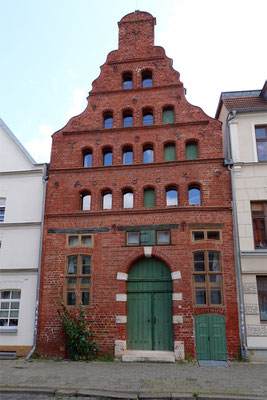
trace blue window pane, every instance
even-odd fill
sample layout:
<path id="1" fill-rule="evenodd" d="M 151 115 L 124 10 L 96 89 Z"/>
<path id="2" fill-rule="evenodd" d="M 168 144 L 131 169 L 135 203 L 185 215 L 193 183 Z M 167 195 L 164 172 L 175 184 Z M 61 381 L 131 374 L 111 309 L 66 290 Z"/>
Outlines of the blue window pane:
<path id="1" fill-rule="evenodd" d="M 125 116 L 123 119 L 123 126 L 126 127 L 132 127 L 133 125 L 133 118 L 130 114 L 129 116 Z"/>
<path id="2" fill-rule="evenodd" d="M 143 116 L 143 125 L 153 125 L 154 121 L 153 118 L 153 114 L 151 113 L 145 113 Z"/>
<path id="3" fill-rule="evenodd" d="M 112 152 L 105 152 L 104 155 L 103 165 L 106 166 L 111 166 L 112 164 Z"/>
<path id="4" fill-rule="evenodd" d="M 189 190 L 189 205 L 200 205 L 200 190 L 196 188 L 193 188 Z"/>
<path id="5" fill-rule="evenodd" d="M 123 85 L 123 89 L 126 90 L 132 89 L 133 85 L 132 84 L 132 79 L 130 78 L 125 78 L 128 80 L 124 80 Z"/>
<path id="6" fill-rule="evenodd" d="M 178 205 L 178 201 L 177 190 L 168 190 L 166 193 L 166 204 L 167 206 Z"/>
<path id="7" fill-rule="evenodd" d="M 88 153 L 84 155 L 84 167 L 91 167 L 92 165 L 92 153 Z"/>
<path id="8" fill-rule="evenodd" d="M 153 163 L 154 161 L 154 154 L 153 149 L 146 149 L 148 150 L 144 150 L 143 155 L 143 163 Z"/>
<path id="9" fill-rule="evenodd" d="M 133 164 L 133 152 L 131 151 L 124 151 L 123 156 L 123 164 Z"/>
<path id="10" fill-rule="evenodd" d="M 113 128 L 113 118 L 112 116 L 108 116 L 104 118 L 104 128 L 106 129 Z"/>

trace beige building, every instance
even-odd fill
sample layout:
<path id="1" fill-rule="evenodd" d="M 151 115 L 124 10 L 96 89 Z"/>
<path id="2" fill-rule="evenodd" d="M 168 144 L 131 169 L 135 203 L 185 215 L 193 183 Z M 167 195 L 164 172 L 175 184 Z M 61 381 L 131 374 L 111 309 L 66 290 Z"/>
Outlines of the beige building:
<path id="1" fill-rule="evenodd" d="M 223 124 L 225 159 L 231 173 L 232 179 L 234 218 L 236 225 L 236 252 L 237 270 L 240 286 L 240 316 L 241 336 L 243 347 L 243 354 L 253 360 L 267 360 L 267 80 L 261 90 L 257 90 L 234 92 L 222 92 L 220 99 L 216 116 Z"/>

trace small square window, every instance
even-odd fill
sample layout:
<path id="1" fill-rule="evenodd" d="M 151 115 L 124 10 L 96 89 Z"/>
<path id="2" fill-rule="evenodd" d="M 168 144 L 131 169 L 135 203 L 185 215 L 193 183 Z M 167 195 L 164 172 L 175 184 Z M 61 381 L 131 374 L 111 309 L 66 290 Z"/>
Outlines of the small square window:
<path id="1" fill-rule="evenodd" d="M 92 244 L 92 236 L 90 235 L 85 235 L 87 236 L 82 236 L 81 239 L 81 244 L 85 246 L 91 246 Z"/>
<path id="2" fill-rule="evenodd" d="M 79 244 L 79 237 L 77 236 L 69 236 L 69 246 L 74 246 Z"/>
<path id="3" fill-rule="evenodd" d="M 219 241 L 220 239 L 220 232 L 218 231 L 207 231 L 207 239 L 210 240 L 214 240 Z"/>
<path id="4" fill-rule="evenodd" d="M 204 240 L 204 231 L 193 231 L 192 233 L 192 237 L 193 241 Z"/>
<path id="5" fill-rule="evenodd" d="M 127 245 L 131 246 L 129 245 L 139 245 L 139 232 L 127 232 L 126 236 L 127 244 Z"/>
<path id="6" fill-rule="evenodd" d="M 157 244 L 161 245 L 162 244 L 170 244 L 170 232 L 168 231 L 158 231 L 157 234 Z"/>

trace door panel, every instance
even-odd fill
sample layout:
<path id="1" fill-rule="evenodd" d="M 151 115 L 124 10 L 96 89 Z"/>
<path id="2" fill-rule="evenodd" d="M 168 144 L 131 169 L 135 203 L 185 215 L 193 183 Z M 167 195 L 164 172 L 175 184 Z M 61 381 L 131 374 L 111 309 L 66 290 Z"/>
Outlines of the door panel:
<path id="1" fill-rule="evenodd" d="M 153 323 L 154 321 L 153 331 L 154 335 L 153 340 L 153 350 L 164 350 L 166 351 L 173 350 L 173 340 L 172 317 L 172 293 L 153 293 Z"/>
<path id="2" fill-rule="evenodd" d="M 195 331 L 196 351 L 197 359 L 200 360 L 210 360 L 211 358 L 210 350 L 209 333 L 209 322 L 208 315 L 200 315 L 195 317 Z"/>

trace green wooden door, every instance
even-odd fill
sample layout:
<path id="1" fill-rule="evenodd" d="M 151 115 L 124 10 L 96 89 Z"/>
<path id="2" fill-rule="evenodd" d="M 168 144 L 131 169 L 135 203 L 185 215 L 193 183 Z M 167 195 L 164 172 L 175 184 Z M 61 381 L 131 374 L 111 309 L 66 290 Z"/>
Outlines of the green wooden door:
<path id="1" fill-rule="evenodd" d="M 208 314 L 206 315 L 199 315 L 194 317 L 195 321 L 195 332 L 196 350 L 197 360 L 227 360 L 227 349 L 226 338 L 225 321 L 225 317 L 220 315 L 214 314 Z"/>
<path id="2" fill-rule="evenodd" d="M 166 264 L 160 260 L 153 258 L 148 259 L 142 259 L 136 262 L 132 267 L 129 274 L 127 284 L 127 349 L 146 350 L 173 350 L 172 302 L 172 281 L 170 272 Z"/>

